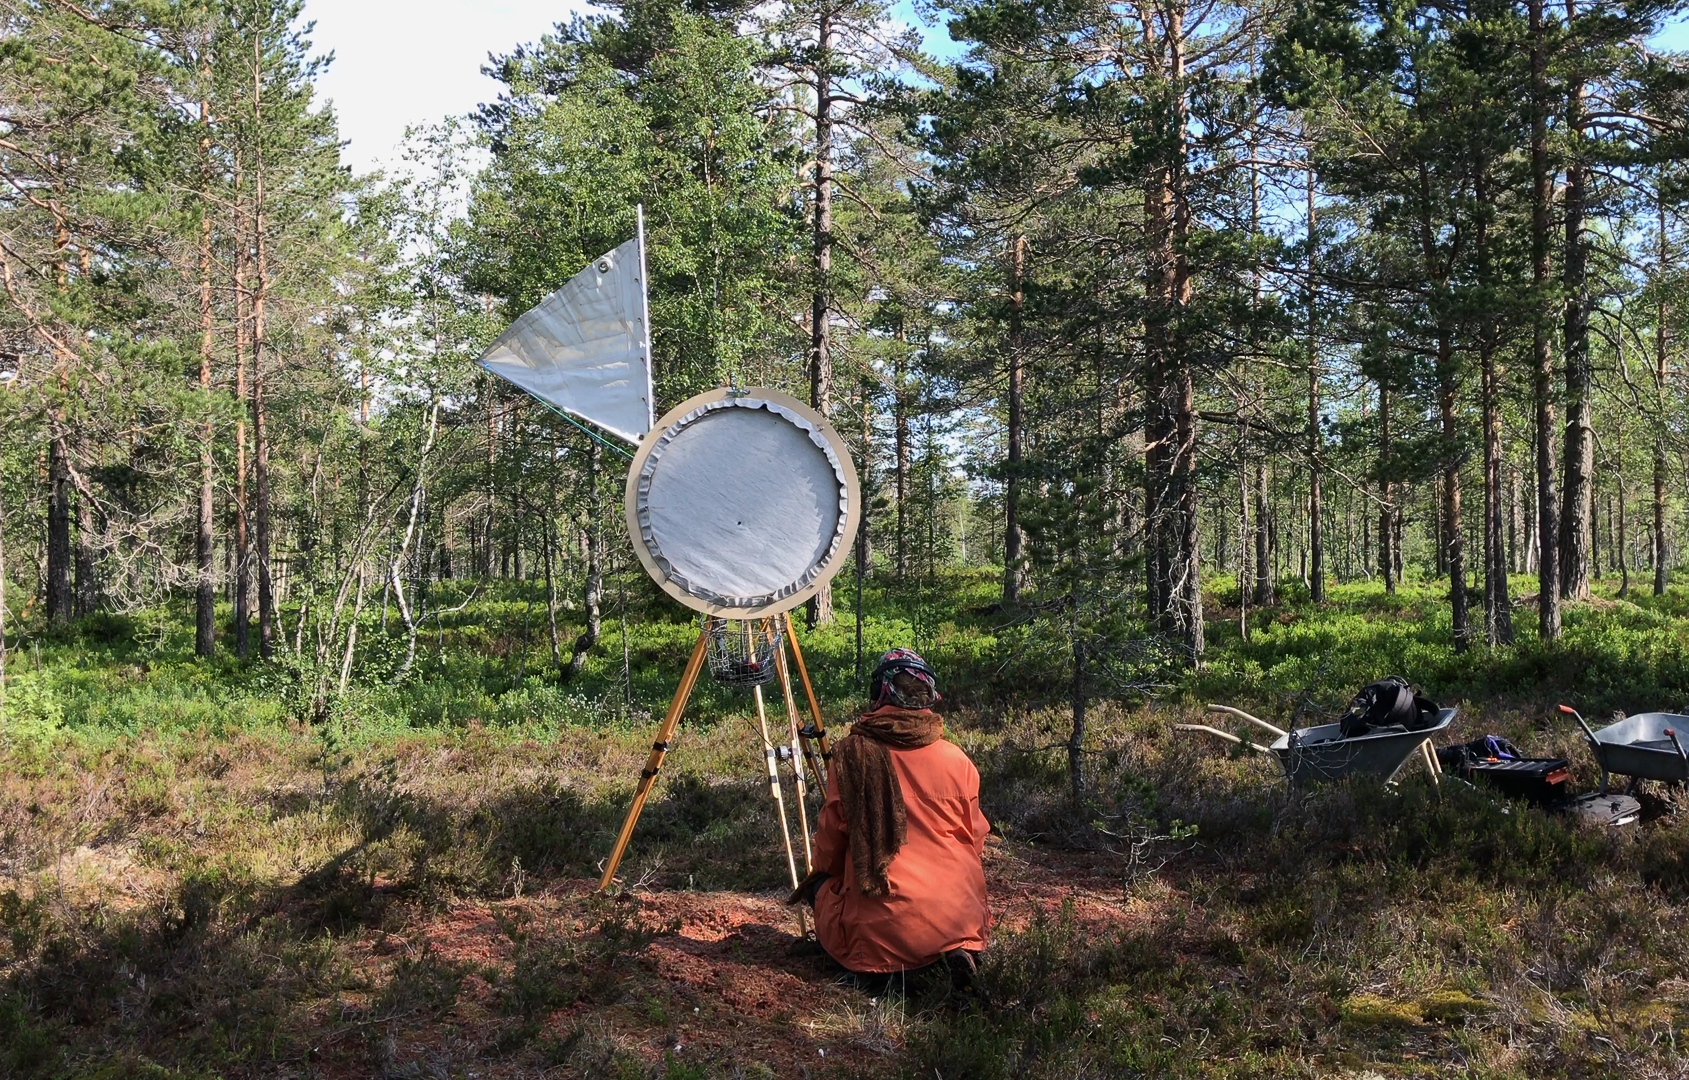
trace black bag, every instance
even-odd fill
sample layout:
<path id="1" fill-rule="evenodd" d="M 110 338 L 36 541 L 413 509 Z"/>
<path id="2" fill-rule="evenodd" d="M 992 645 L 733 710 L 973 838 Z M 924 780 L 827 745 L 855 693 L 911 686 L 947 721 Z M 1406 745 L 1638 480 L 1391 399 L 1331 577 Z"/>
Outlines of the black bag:
<path id="1" fill-rule="evenodd" d="M 1418 693 L 1401 676 L 1390 676 L 1366 686 L 1354 697 L 1340 720 L 1342 738 L 1351 738 L 1389 728 L 1410 731 L 1424 730 L 1435 725 L 1439 707 L 1436 702 Z"/>
<path id="2" fill-rule="evenodd" d="M 1466 743 L 1453 745 L 1439 749 L 1437 753 L 1445 771 L 1463 776 L 1477 762 L 1530 760 L 1509 740 L 1495 735 L 1486 735 Z"/>

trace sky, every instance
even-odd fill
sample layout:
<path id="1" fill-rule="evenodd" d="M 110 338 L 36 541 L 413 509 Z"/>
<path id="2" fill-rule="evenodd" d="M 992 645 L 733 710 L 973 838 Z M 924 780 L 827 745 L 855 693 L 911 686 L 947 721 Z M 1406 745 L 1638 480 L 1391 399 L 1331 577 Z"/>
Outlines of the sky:
<path id="1" fill-rule="evenodd" d="M 395 149 L 408 125 L 435 122 L 449 115 L 466 113 L 497 94 L 498 83 L 479 73 L 489 53 L 505 53 L 519 43 L 532 42 L 586 4 L 574 0 L 306 0 L 305 19 L 316 23 L 312 39 L 315 53 L 334 53 L 334 60 L 319 82 L 319 94 L 334 101 L 343 138 L 348 141 L 345 158 L 357 171 L 368 171 L 397 157 Z"/>
<path id="2" fill-rule="evenodd" d="M 535 41 L 555 25 L 591 8 L 584 0 L 307 0 L 304 18 L 317 24 L 311 38 L 315 53 L 334 52 L 334 61 L 319 82 L 319 94 L 334 101 L 343 139 L 347 140 L 346 161 L 360 173 L 397 160 L 396 148 L 406 127 L 472 111 L 475 106 L 496 96 L 500 84 L 479 73 L 490 53 L 506 53 L 517 44 Z M 914 22 L 908 0 L 900 0 L 894 9 L 905 21 Z M 942 28 L 928 35 L 929 47 L 950 43 Z"/>
<path id="3" fill-rule="evenodd" d="M 319 83 L 319 93 L 335 102 L 348 163 L 361 173 L 397 160 L 396 148 L 407 125 L 435 122 L 449 115 L 464 114 L 496 96 L 499 84 L 479 72 L 490 53 L 505 53 L 518 44 L 536 40 L 557 23 L 589 7 L 583 0 L 307 0 L 304 17 L 317 23 L 312 39 L 316 53 L 334 52 L 335 59 Z M 1661 34 L 1656 45 L 1689 50 L 1688 20 Z M 928 48 L 943 54 L 953 51 L 946 31 L 941 27 L 926 32 Z M 909 0 L 898 0 L 893 16 L 914 23 Z"/>

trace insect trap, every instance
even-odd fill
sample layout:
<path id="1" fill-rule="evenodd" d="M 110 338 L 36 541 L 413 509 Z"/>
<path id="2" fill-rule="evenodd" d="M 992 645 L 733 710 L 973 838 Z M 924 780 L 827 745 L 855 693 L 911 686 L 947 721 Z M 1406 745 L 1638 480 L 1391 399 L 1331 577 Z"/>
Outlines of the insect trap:
<path id="1" fill-rule="evenodd" d="M 513 324 L 482 357 L 480 366 L 522 388 L 555 410 L 636 445 L 627 477 L 625 508 L 628 533 L 641 564 L 666 595 L 701 615 L 700 632 L 673 699 L 661 723 L 618 838 L 605 864 L 600 891 L 611 884 L 698 679 L 707 666 L 712 681 L 751 692 L 793 887 L 800 879 L 778 768 L 785 766 L 796 799 L 806 873 L 811 861 L 805 799 L 810 781 L 824 788 L 829 741 L 789 613 L 829 584 L 848 558 L 860 517 L 860 489 L 847 445 L 821 414 L 789 395 L 768 388 L 723 388 L 691 397 L 654 422 L 642 212 L 635 238 L 602 256 Z M 771 734 L 763 688 L 778 683 L 787 722 L 778 744 Z M 801 685 L 812 723 L 801 722 L 794 688 Z"/>
<path id="2" fill-rule="evenodd" d="M 707 615 L 703 617 L 703 630 L 708 640 L 706 660 L 712 680 L 724 686 L 745 690 L 768 684 L 776 678 L 776 652 L 781 647 L 783 635 L 776 620 L 729 620 Z"/>

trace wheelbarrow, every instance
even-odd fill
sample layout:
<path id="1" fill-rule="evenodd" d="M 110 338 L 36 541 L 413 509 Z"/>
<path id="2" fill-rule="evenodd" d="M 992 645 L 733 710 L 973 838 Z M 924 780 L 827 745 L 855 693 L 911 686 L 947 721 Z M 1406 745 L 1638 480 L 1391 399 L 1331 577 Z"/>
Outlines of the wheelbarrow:
<path id="1" fill-rule="evenodd" d="M 1238 709 L 1210 703 L 1207 711 L 1235 715 L 1273 734 L 1275 740 L 1265 746 L 1206 725 L 1176 724 L 1178 730 L 1198 731 L 1275 757 L 1291 785 L 1332 781 L 1353 775 L 1369 775 L 1392 781 L 1414 755 L 1419 754 L 1436 784 L 1442 771 L 1430 740 L 1449 726 L 1458 712 L 1452 708 L 1439 709 L 1434 726 L 1413 731 L 1387 731 L 1343 739 L 1340 724 L 1334 723 L 1286 731 Z"/>
<path id="2" fill-rule="evenodd" d="M 1601 794 L 1607 792 L 1610 775 L 1615 774 L 1641 779 L 1682 782 L 1689 781 L 1689 755 L 1684 747 L 1689 740 L 1689 715 L 1655 712 L 1632 715 L 1597 731 L 1593 730 L 1577 710 L 1568 705 L 1560 704 L 1558 710 L 1575 718 L 1582 729 L 1602 771 Z"/>

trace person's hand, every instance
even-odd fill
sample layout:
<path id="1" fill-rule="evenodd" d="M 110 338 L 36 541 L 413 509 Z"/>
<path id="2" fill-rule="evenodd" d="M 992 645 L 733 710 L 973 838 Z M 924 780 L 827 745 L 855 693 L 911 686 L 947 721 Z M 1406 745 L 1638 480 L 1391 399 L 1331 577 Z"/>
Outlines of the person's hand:
<path id="1" fill-rule="evenodd" d="M 814 870 L 800 883 L 787 899 L 787 905 L 806 904 L 813 907 L 815 903 L 816 894 L 820 887 L 831 875 L 821 870 Z"/>

